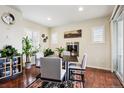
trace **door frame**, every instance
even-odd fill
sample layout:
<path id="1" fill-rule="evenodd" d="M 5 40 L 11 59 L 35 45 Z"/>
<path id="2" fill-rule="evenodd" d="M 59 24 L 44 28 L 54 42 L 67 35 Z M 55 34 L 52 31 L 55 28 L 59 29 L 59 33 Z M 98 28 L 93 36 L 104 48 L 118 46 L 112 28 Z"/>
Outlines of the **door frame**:
<path id="1" fill-rule="evenodd" d="M 114 71 L 116 75 L 121 82 L 124 87 L 124 66 L 123 67 L 123 75 L 122 80 L 119 75 L 119 74 L 116 70 L 117 56 L 117 32 L 116 31 L 118 30 L 117 25 L 117 21 L 120 20 L 121 17 L 123 21 L 123 33 L 124 31 L 124 11 L 122 11 L 118 17 L 115 18 L 117 19 L 111 20 L 111 55 L 112 53 L 111 58 L 111 63 L 112 61 L 111 66 L 111 70 L 113 73 Z M 124 54 L 124 50 L 123 49 L 123 54 Z M 123 64 L 124 64 L 124 60 L 123 59 Z M 124 36 L 123 39 L 124 41 Z M 124 59 L 124 55 L 123 56 Z"/>

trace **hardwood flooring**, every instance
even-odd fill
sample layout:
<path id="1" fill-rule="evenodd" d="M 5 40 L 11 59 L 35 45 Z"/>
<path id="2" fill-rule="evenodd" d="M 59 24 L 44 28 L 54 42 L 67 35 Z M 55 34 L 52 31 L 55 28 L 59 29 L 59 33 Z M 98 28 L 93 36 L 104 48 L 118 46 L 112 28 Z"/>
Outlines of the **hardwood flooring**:
<path id="1" fill-rule="evenodd" d="M 87 88 L 121 88 L 122 86 L 117 78 L 114 74 L 109 71 L 102 70 L 91 68 L 87 68 L 85 78 L 86 79 L 85 86 Z M 19 76 L 18 75 L 15 79 L 3 82 L 0 82 L 0 88 L 24 88 L 28 86 L 30 84 L 35 80 L 37 75 L 40 73 L 40 69 L 35 67 L 36 66 L 31 66 L 33 67 L 29 70 L 24 69 L 23 72 L 23 74 Z"/>
<path id="2" fill-rule="evenodd" d="M 33 67 L 30 69 L 25 69 L 23 70 L 23 74 L 16 77 L 16 79 L 8 80 L 10 81 L 0 82 L 0 88 L 25 88 L 26 87 L 33 82 L 36 78 L 36 77 L 40 72 L 39 68 L 35 68 L 35 66 L 31 66 Z"/>
<path id="3" fill-rule="evenodd" d="M 117 78 L 115 74 L 110 72 L 110 71 L 103 70 L 91 68 L 88 68 L 85 76 L 86 80 L 85 85 L 85 87 L 90 88 L 122 88 L 122 86 L 120 82 Z"/>

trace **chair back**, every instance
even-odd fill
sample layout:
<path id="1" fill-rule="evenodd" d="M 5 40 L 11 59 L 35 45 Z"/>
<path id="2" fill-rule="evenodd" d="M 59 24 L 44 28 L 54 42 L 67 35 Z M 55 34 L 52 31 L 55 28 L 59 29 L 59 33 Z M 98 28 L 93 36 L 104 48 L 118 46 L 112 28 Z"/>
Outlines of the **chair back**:
<path id="1" fill-rule="evenodd" d="M 41 69 L 40 67 L 41 71 L 41 77 L 51 79 L 61 80 L 62 78 L 62 59 L 57 57 L 44 57 L 42 58 L 41 59 Z"/>
<path id="2" fill-rule="evenodd" d="M 38 52 L 37 54 L 36 52 L 36 58 L 38 59 L 42 57 L 43 57 L 43 53 Z"/>
<path id="3" fill-rule="evenodd" d="M 81 66 L 82 69 L 86 69 L 87 58 L 87 54 L 85 53 L 84 53 L 82 61 Z"/>
<path id="4" fill-rule="evenodd" d="M 64 50 L 63 55 L 68 56 L 70 56 L 70 51 L 65 51 Z"/>
<path id="5" fill-rule="evenodd" d="M 43 53 L 37 52 L 39 53 L 36 53 L 35 63 L 37 67 L 40 67 L 40 58 L 44 56 Z"/>

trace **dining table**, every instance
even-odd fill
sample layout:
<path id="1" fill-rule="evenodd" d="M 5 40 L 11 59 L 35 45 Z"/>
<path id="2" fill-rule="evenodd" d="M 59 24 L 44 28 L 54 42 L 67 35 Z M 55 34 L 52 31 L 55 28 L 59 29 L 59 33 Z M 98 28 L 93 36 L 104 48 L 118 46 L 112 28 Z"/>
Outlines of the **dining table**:
<path id="1" fill-rule="evenodd" d="M 77 56 L 74 56 L 70 55 L 72 56 L 67 55 L 63 55 L 63 57 L 62 58 L 65 63 L 66 68 L 65 66 L 66 72 L 66 81 L 70 80 L 69 79 L 69 65 L 70 63 L 75 64 L 79 63 L 78 62 L 78 60 Z"/>

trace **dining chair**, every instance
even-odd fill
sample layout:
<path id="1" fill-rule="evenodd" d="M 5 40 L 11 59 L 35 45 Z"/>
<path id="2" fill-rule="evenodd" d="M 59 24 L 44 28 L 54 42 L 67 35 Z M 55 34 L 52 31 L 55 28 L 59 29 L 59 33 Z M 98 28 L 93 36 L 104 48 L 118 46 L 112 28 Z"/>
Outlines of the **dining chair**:
<path id="1" fill-rule="evenodd" d="M 43 53 L 37 52 L 39 53 L 36 53 L 35 61 L 36 67 L 40 67 L 40 58 L 44 56 Z"/>
<path id="2" fill-rule="evenodd" d="M 86 63 L 87 63 L 87 54 L 85 52 L 83 56 L 83 58 L 81 64 L 77 64 L 77 65 L 71 65 L 69 66 L 69 80 L 72 80 L 72 81 L 78 81 L 83 83 L 83 87 L 84 87 L 84 83 L 85 83 L 85 78 L 84 78 L 84 74 L 86 70 Z M 74 76 L 76 76 L 77 75 L 81 77 L 81 80 L 78 79 L 74 79 Z M 72 78 L 73 77 L 73 78 Z"/>
<path id="3" fill-rule="evenodd" d="M 42 57 L 41 59 L 40 57 L 41 65 L 40 69 L 41 73 L 41 78 L 44 79 L 49 80 L 62 81 L 64 79 L 66 72 L 66 70 L 64 69 L 62 69 L 62 59 L 57 57 Z"/>
<path id="4" fill-rule="evenodd" d="M 71 51 L 64 51 L 63 54 L 65 56 L 72 56 L 70 52 Z M 72 64 L 76 62 L 70 62 L 69 61 L 69 65 L 72 63 Z M 78 56 L 77 55 L 77 57 L 78 57 Z"/>
<path id="5" fill-rule="evenodd" d="M 65 51 L 64 50 L 63 55 L 68 56 L 70 56 L 70 51 Z"/>

